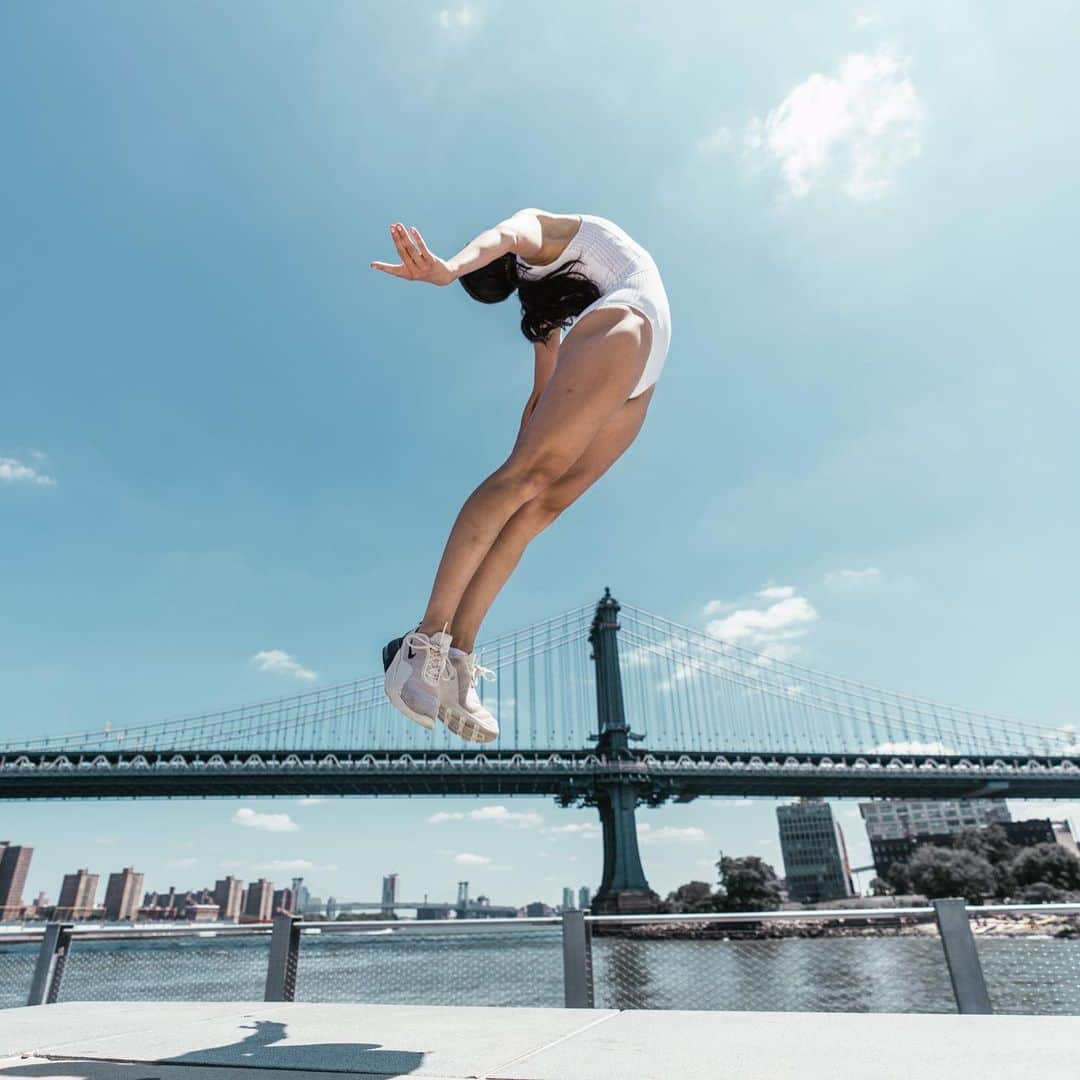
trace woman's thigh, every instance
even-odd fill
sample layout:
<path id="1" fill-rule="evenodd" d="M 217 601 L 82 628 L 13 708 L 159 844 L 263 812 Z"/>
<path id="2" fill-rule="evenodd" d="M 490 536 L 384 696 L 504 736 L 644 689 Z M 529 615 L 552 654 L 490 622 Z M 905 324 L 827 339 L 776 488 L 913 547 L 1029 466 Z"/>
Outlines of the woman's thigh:
<path id="1" fill-rule="evenodd" d="M 567 471 L 533 500 L 546 517 L 559 514 L 573 503 L 601 477 L 625 452 L 635 440 L 642 427 L 653 391 L 652 387 L 634 399 L 627 400 L 601 428 L 578 459 Z"/>
<path id="2" fill-rule="evenodd" d="M 624 405 L 641 376 L 651 347 L 651 326 L 641 314 L 624 307 L 610 307 L 590 312 L 572 329 L 560 347 L 557 365 L 511 455 L 511 462 L 527 467 L 537 467 L 557 478 L 579 460 L 600 431 Z"/>

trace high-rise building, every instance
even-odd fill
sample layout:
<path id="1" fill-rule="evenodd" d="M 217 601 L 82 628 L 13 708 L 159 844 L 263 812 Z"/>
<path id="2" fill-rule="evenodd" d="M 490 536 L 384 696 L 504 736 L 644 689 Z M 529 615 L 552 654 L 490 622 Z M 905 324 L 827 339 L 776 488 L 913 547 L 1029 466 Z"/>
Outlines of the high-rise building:
<path id="1" fill-rule="evenodd" d="M 575 895 L 572 887 L 564 887 L 562 891 L 562 910 L 571 910 L 575 909 Z"/>
<path id="2" fill-rule="evenodd" d="M 295 898 L 296 914 L 303 914 L 311 904 L 311 895 L 302 877 L 296 877 L 292 879 L 292 888 Z"/>
<path id="3" fill-rule="evenodd" d="M 329 896 L 326 902 L 326 918 L 333 921 L 336 917 L 338 912 L 338 903 L 335 897 Z"/>
<path id="4" fill-rule="evenodd" d="M 819 799 L 802 799 L 798 803 L 777 806 L 781 847 L 788 890 L 792 901 L 814 902 L 851 896 L 854 892 L 841 827 L 834 819 L 829 804 Z"/>
<path id="5" fill-rule="evenodd" d="M 249 921 L 269 921 L 272 917 L 273 893 L 273 884 L 261 877 L 257 882 L 249 883 L 247 890 L 244 918 Z"/>
<path id="6" fill-rule="evenodd" d="M 143 887 L 144 875 L 136 872 L 131 868 L 125 868 L 120 872 L 110 874 L 107 884 L 105 900 L 105 918 L 110 921 L 121 921 L 134 920 L 137 916 L 139 905 L 139 895 Z"/>
<path id="7" fill-rule="evenodd" d="M 34 849 L 28 846 L 13 845 L 8 841 L 0 841 L 0 920 L 18 918 L 23 908 L 23 892 Z"/>
<path id="8" fill-rule="evenodd" d="M 383 877 L 382 882 L 382 888 L 381 909 L 384 914 L 389 914 L 394 912 L 394 907 L 398 898 L 398 874 L 392 873 Z"/>
<path id="9" fill-rule="evenodd" d="M 458 883 L 457 892 L 457 907 L 460 909 L 467 909 L 469 900 L 469 881 L 462 881 Z"/>
<path id="10" fill-rule="evenodd" d="M 223 920 L 237 921 L 242 913 L 243 893 L 243 882 L 231 875 L 224 878 L 216 880 L 212 896 L 213 902 L 219 906 L 219 917 Z"/>
<path id="11" fill-rule="evenodd" d="M 296 914 L 296 907 L 295 894 L 292 888 L 284 888 L 273 891 L 272 908 L 272 915 L 283 914 Z"/>
<path id="12" fill-rule="evenodd" d="M 591 891 L 590 887 L 582 885 L 578 891 L 578 908 L 587 912 L 591 907 Z"/>
<path id="13" fill-rule="evenodd" d="M 1074 855 L 1080 856 L 1080 850 L 1068 820 L 1062 820 L 1060 821 L 1052 821 L 1052 828 L 1057 842 L 1064 847 Z"/>
<path id="14" fill-rule="evenodd" d="M 99 875 L 90 873 L 85 868 L 64 876 L 54 918 L 76 919 L 85 918 L 93 911 L 99 879 Z"/>
<path id="15" fill-rule="evenodd" d="M 942 800 L 908 800 L 891 799 L 860 803 L 859 808 L 865 823 L 876 873 L 883 878 L 893 863 L 907 859 L 920 843 L 949 844 L 953 836 L 965 827 L 984 827 L 995 823 L 1007 828 L 1012 824 L 1011 815 L 1004 800 L 986 799 Z M 1016 842 L 1017 830 L 1013 830 L 1012 842 Z"/>

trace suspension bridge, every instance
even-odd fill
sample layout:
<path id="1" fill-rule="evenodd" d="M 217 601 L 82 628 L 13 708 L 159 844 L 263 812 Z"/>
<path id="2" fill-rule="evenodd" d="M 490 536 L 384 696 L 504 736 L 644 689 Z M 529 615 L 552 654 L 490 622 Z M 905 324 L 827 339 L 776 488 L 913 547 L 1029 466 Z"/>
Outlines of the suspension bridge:
<path id="1" fill-rule="evenodd" d="M 481 646 L 482 662 L 498 676 L 478 689 L 502 728 L 497 742 L 472 750 L 440 726 L 432 733 L 406 721 L 385 701 L 380 674 L 295 695 L 178 719 L 0 744 L 0 799 L 349 795 L 545 795 L 565 806 L 597 806 L 604 834 L 604 872 L 596 903 L 599 911 L 637 910 L 652 903 L 637 847 L 635 807 L 708 796 L 989 797 L 1070 798 L 1080 797 L 1080 739 L 1072 728 L 1053 728 L 941 704 L 832 675 L 725 641 L 614 599 L 607 590 L 601 600 L 494 639 Z"/>

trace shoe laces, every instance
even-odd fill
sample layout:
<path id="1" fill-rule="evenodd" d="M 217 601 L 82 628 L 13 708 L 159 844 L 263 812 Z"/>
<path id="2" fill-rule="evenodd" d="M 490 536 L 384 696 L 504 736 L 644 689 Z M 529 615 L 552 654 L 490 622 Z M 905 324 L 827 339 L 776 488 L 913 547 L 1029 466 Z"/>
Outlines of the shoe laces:
<path id="1" fill-rule="evenodd" d="M 440 646 L 431 640 L 427 635 L 414 630 L 403 639 L 403 646 L 414 651 L 426 653 L 422 670 L 422 678 L 435 684 L 450 677 L 450 662 L 448 649 Z"/>
<path id="2" fill-rule="evenodd" d="M 469 686 L 475 688 L 478 684 L 479 678 L 493 680 L 497 677 L 495 671 L 481 665 L 474 654 L 467 654 L 465 658 L 466 666 L 469 677 Z"/>

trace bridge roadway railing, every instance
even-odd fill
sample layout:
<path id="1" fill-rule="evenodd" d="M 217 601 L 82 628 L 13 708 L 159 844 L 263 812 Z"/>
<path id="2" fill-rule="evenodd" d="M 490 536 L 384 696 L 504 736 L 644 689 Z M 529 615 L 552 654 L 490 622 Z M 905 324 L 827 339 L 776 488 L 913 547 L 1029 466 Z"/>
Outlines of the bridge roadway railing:
<path id="1" fill-rule="evenodd" d="M 284 1000 L 504 1006 L 710 1009 L 751 1011 L 1000 1012 L 1080 1014 L 1080 904 L 966 906 L 962 900 L 939 900 L 925 907 L 612 916 L 567 912 L 560 917 L 418 921 L 310 921 L 279 915 L 272 924 L 99 926 L 53 922 L 0 935 L 0 1007 L 82 1000 Z"/>

